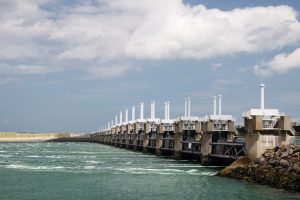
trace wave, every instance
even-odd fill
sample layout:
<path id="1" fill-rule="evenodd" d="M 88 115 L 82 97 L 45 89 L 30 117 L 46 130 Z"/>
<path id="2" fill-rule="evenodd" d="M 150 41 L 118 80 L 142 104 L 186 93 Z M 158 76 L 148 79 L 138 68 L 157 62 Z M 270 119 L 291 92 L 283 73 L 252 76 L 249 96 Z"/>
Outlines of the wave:
<path id="1" fill-rule="evenodd" d="M 83 168 L 88 170 L 89 169 L 95 169 L 95 166 L 84 166 Z"/>
<path id="2" fill-rule="evenodd" d="M 85 163 L 94 164 L 103 164 L 106 163 L 102 161 L 100 162 L 101 161 L 88 160 L 84 162 L 87 162 Z"/>
<path id="3" fill-rule="evenodd" d="M 34 155 L 29 155 L 25 157 L 32 158 L 39 158 L 44 156 Z"/>
<path id="4" fill-rule="evenodd" d="M 21 165 L 9 164 L 11 165 L 7 165 L 4 167 L 11 169 L 17 169 L 32 170 L 55 170 L 64 169 L 67 167 L 61 166 L 35 166 L 25 165 Z"/>
<path id="5" fill-rule="evenodd" d="M 15 155 L 0 155 L 0 157 L 7 158 L 13 157 Z"/>

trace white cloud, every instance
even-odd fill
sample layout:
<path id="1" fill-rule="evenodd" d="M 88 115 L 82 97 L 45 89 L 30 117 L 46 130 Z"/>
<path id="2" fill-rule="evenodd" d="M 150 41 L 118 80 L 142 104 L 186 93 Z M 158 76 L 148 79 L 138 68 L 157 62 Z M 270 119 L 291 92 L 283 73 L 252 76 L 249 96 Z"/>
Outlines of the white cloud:
<path id="1" fill-rule="evenodd" d="M 0 77 L 0 86 L 11 84 L 20 84 L 23 82 L 17 78 L 13 77 L 7 77 L 9 78 L 5 78 L 1 79 Z"/>
<path id="2" fill-rule="evenodd" d="M 202 5 L 192 6 L 184 4 L 182 0 L 106 0 L 73 2 L 65 6 L 59 6 L 52 9 L 48 6 L 59 5 L 61 1 L 39 0 L 1 0 L 0 5 L 0 45 L 5 48 L 0 48 L 0 61 L 4 63 L 9 60 L 19 64 L 29 65 L 26 60 L 42 63 L 48 62 L 52 65 L 67 62 L 74 59 L 80 60 L 82 65 L 96 66 L 99 62 L 109 63 L 121 60 L 142 59 L 148 59 L 152 60 L 189 58 L 194 59 L 205 59 L 223 55 L 232 55 L 243 52 L 252 53 L 272 50 L 300 42 L 300 24 L 297 18 L 297 12 L 289 6 L 278 6 L 243 8 L 226 11 L 215 9 L 209 9 Z M 127 72 L 127 67 L 123 70 L 112 67 L 111 71 L 119 74 Z M 24 71 L 39 71 L 44 69 L 34 68 L 28 68 Z M 94 67 L 86 67 L 88 72 L 97 71 Z M 107 71 L 108 67 L 100 67 L 98 71 Z M 108 77 L 112 77 L 111 73 L 107 73 Z"/>
<path id="3" fill-rule="evenodd" d="M 105 66 L 88 68 L 87 71 L 89 75 L 89 77 L 94 78 L 111 78 L 120 77 L 124 75 L 131 70 L 131 68 L 130 66 L 122 65 L 116 65 L 112 66 Z"/>
<path id="4" fill-rule="evenodd" d="M 300 48 L 296 48 L 292 53 L 288 54 L 285 54 L 287 53 L 277 55 L 269 61 L 267 62 L 261 62 L 258 64 L 254 66 L 254 71 L 257 75 L 266 76 L 270 75 L 274 73 L 283 73 L 293 69 L 300 68 Z"/>
<path id="5" fill-rule="evenodd" d="M 300 37 L 300 24 L 297 20 L 297 12 L 288 6 L 266 7 L 258 7 L 241 9 L 237 9 L 230 11 L 224 11 L 217 9 L 208 9 L 201 5 L 193 7 L 184 4 L 180 1 L 170 1 L 167 8 L 165 2 L 159 1 L 124 1 L 114 0 L 105 2 L 110 6 L 106 8 L 106 12 L 91 15 L 84 13 L 73 13 L 59 22 L 65 25 L 51 35 L 51 38 L 61 40 L 68 43 L 68 47 L 61 53 L 60 57 L 65 58 L 90 59 L 100 58 L 102 59 L 120 57 L 143 59 L 191 58 L 198 59 L 209 58 L 220 55 L 230 55 L 242 52 L 250 52 L 250 53 L 275 49 L 299 41 Z"/>
<path id="6" fill-rule="evenodd" d="M 57 67 L 48 67 L 36 65 L 22 65 L 24 64 L 16 65 L 11 65 L 4 63 L 0 63 L 0 73 L 3 74 L 15 74 L 13 75 L 20 74 L 25 74 L 23 75 L 30 74 L 43 74 L 47 73 L 60 71 L 61 69 Z"/>
<path id="7" fill-rule="evenodd" d="M 213 70 L 216 70 L 220 68 L 223 64 L 221 63 L 212 63 L 211 66 Z"/>

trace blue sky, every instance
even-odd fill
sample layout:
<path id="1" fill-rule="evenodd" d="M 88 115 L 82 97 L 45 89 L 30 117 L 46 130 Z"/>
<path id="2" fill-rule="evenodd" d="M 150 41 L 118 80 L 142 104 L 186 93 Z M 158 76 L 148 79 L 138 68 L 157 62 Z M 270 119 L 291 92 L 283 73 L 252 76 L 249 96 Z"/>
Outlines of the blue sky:
<path id="1" fill-rule="evenodd" d="M 212 113 L 212 95 L 223 94 L 223 113 L 235 115 L 239 124 L 242 120 L 241 113 L 249 109 L 259 107 L 259 84 L 262 80 L 266 86 L 266 108 L 277 108 L 295 118 L 300 118 L 300 25 L 299 16 L 300 6 L 297 1 L 230 1 L 170 0 L 93 0 L 89 1 L 29 0 L 1 0 L 0 5 L 0 96 L 2 102 L 0 106 L 0 131 L 29 131 L 40 132 L 63 131 L 88 132 L 99 129 L 121 111 L 135 104 L 139 113 L 138 105 L 141 101 L 145 102 L 145 116 L 149 117 L 150 100 L 156 100 L 156 116 L 163 117 L 164 101 L 171 101 L 171 118 L 183 115 L 183 99 L 190 96 L 192 100 L 192 116 L 202 116 Z"/>

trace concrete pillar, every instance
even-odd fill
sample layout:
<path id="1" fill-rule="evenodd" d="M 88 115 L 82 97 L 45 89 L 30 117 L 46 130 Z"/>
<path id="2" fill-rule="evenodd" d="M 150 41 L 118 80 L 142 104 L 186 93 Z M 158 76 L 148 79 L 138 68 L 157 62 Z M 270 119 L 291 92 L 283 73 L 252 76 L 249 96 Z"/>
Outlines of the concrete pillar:
<path id="1" fill-rule="evenodd" d="M 162 139 L 163 133 L 157 133 L 156 138 L 156 154 L 157 156 L 161 156 L 162 141 Z"/>
<path id="2" fill-rule="evenodd" d="M 212 141 L 212 134 L 210 132 L 207 132 L 203 133 L 200 140 L 201 142 L 201 164 L 205 165 L 209 165 L 209 155 L 211 152 L 212 148 L 210 144 Z"/>
<path id="3" fill-rule="evenodd" d="M 176 160 L 180 160 L 181 158 L 182 142 L 181 144 L 182 136 L 182 132 L 175 132 L 174 135 L 174 157 Z"/>

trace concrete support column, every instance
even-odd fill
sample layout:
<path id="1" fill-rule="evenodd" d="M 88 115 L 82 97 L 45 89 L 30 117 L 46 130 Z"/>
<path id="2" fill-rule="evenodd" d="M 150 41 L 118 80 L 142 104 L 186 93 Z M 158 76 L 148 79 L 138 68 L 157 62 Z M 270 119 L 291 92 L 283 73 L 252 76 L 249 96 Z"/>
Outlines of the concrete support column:
<path id="1" fill-rule="evenodd" d="M 209 154 L 211 153 L 212 149 L 211 145 L 210 144 L 212 141 L 212 134 L 208 132 L 204 132 L 206 133 L 202 134 L 201 139 L 201 164 L 204 165 L 209 165 Z"/>
<path id="2" fill-rule="evenodd" d="M 156 138 L 156 154 L 157 156 L 161 156 L 162 141 L 163 133 L 157 133 Z"/>
<path id="3" fill-rule="evenodd" d="M 177 132 L 175 133 L 174 134 L 174 156 L 176 160 L 180 160 L 181 158 L 182 142 L 181 144 L 182 136 L 183 133 Z"/>

